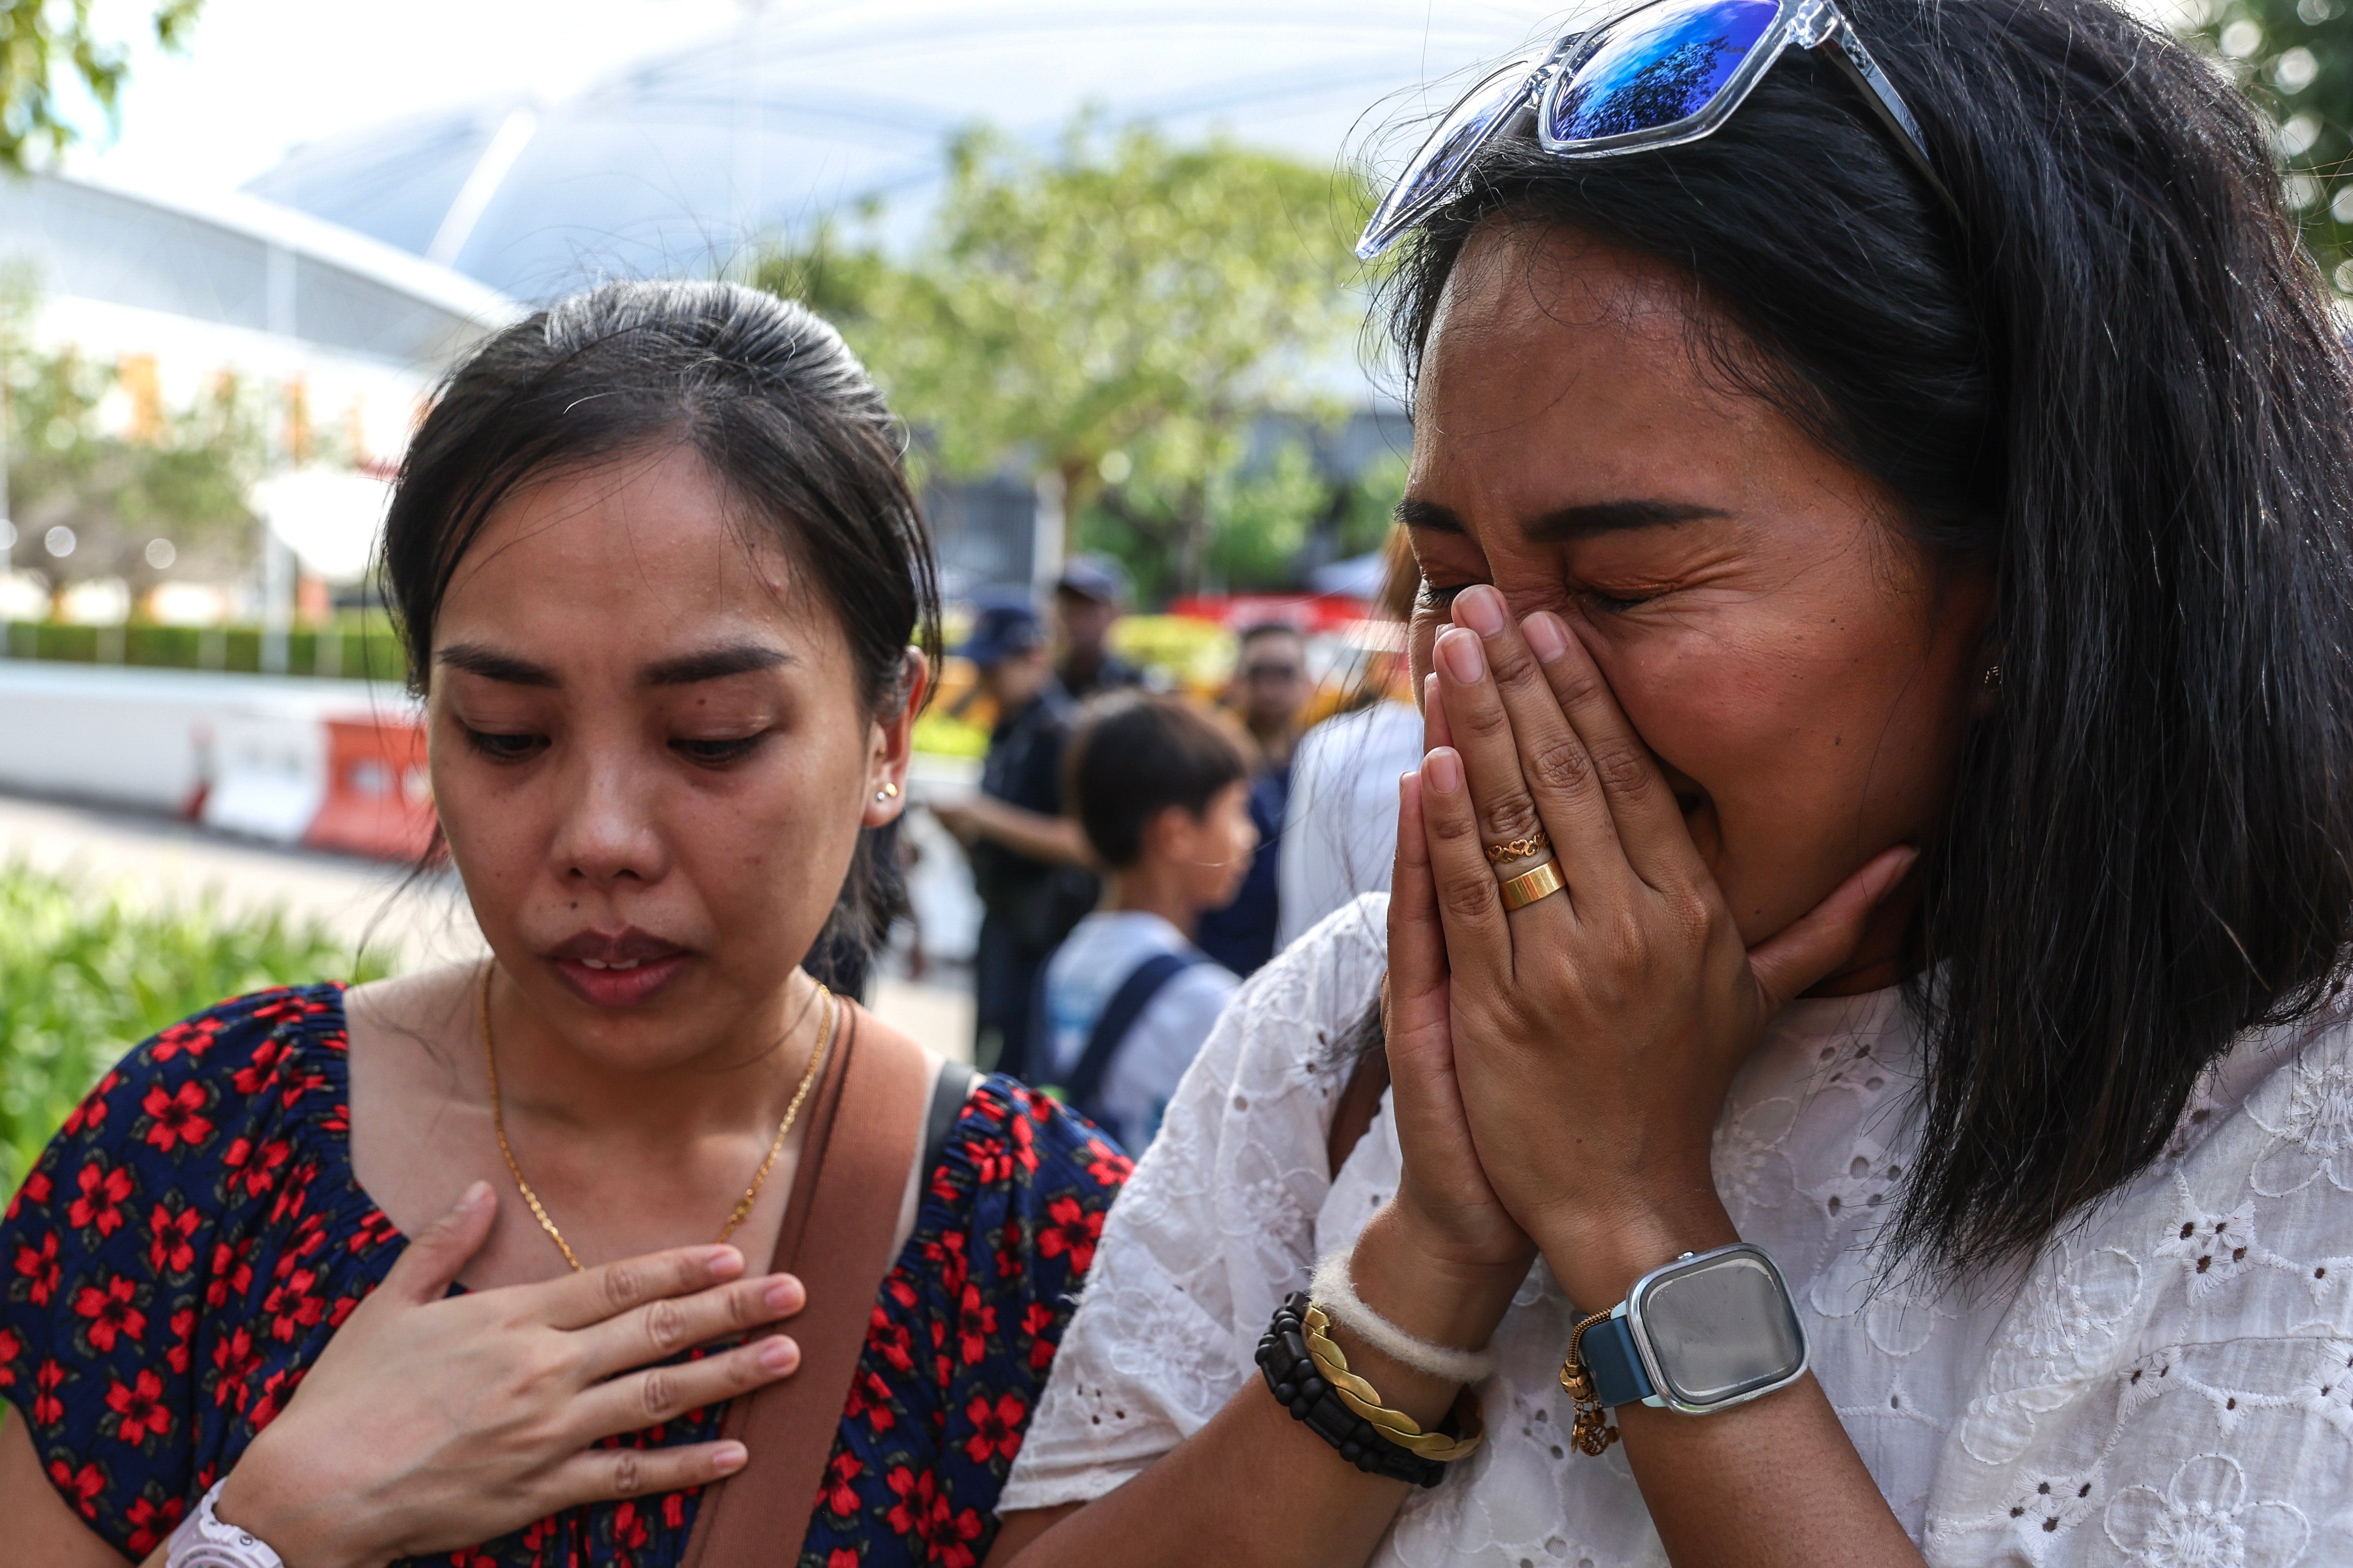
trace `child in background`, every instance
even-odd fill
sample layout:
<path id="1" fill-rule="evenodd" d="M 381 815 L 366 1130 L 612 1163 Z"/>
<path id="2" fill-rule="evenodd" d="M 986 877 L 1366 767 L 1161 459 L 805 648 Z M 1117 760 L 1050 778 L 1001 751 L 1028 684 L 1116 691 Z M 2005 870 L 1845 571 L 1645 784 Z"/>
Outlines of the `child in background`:
<path id="1" fill-rule="evenodd" d="M 1176 1086 L 1240 980 L 1192 945 L 1199 915 L 1231 901 L 1250 865 L 1259 837 L 1247 807 L 1253 756 L 1229 721 L 1168 697 L 1117 696 L 1092 704 L 1069 743 L 1064 798 L 1103 869 L 1106 891 L 1102 906 L 1077 925 L 1046 967 L 1043 1012 L 1050 1054 L 1046 1078 L 1073 1104 L 1138 1154 L 1152 1138 Z"/>

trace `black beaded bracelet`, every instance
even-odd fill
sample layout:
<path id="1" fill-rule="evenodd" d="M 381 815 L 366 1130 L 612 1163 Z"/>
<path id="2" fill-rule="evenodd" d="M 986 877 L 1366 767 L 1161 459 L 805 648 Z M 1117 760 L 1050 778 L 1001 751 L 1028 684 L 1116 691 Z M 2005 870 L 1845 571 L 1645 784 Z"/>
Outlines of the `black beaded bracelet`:
<path id="1" fill-rule="evenodd" d="M 1305 1343 L 1303 1318 L 1311 1300 L 1305 1292 L 1293 1292 L 1277 1309 L 1258 1347 L 1255 1358 L 1271 1392 L 1293 1416 L 1361 1470 L 1423 1487 L 1436 1487 L 1444 1476 L 1446 1462 L 1417 1455 L 1390 1440 L 1377 1428 L 1350 1410 L 1321 1374 Z"/>

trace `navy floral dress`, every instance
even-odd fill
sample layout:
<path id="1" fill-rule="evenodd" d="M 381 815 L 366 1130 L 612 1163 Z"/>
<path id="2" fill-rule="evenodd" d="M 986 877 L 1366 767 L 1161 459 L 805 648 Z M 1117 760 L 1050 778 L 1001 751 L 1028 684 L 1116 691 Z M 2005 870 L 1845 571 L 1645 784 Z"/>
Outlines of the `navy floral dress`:
<path id="1" fill-rule="evenodd" d="M 135 1561 L 149 1553 L 287 1402 L 335 1330 L 385 1276 L 406 1243 L 353 1179 L 349 1158 L 346 1035 L 340 986 L 258 993 L 164 1029 L 105 1076 L 44 1152 L 0 1224 L 0 1394 L 27 1423 L 39 1460 L 59 1493 L 101 1537 Z M 995 1536 L 994 1508 L 1129 1161 L 1087 1123 L 1008 1079 L 988 1078 L 973 1093 L 924 1191 L 913 1231 L 881 1290 L 803 1550 L 803 1568 L 975 1567 Z M 476 1568 L 675 1564 L 681 1560 L 698 1500 L 691 1490 L 572 1510 L 480 1547 L 424 1561 Z M 715 1438 L 723 1410 L 713 1406 L 617 1442 L 660 1446 Z"/>

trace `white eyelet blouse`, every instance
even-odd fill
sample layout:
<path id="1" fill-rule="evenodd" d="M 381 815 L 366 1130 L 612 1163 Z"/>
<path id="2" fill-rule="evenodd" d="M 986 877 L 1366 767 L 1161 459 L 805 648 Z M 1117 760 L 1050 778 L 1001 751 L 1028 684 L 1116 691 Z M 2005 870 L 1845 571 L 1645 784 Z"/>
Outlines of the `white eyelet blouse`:
<path id="1" fill-rule="evenodd" d="M 2047 1247 L 2030 1268 L 1943 1290 L 1904 1277 L 1880 1280 L 1871 1241 L 1911 1162 L 1912 1018 L 1895 991 L 1796 1004 L 1778 1018 L 1730 1093 L 1715 1141 L 1717 1184 L 1743 1237 L 1772 1253 L 1794 1290 L 1820 1380 L 1897 1516 L 1934 1565 L 2147 1564 L 2153 1568 L 2269 1568 L 2353 1563 L 2353 1035 L 2345 1023 L 2243 1040 L 2203 1083 L 2161 1162 Z M 1345 1036 L 1373 998 L 1385 961 L 1385 898 L 1372 894 L 1332 916 L 1249 982 L 1220 1019 L 1107 1224 L 1085 1292 L 998 1507 L 1008 1512 L 1100 1497 L 1169 1450 L 1259 1376 L 1251 1353 L 1271 1310 L 1326 1253 L 1346 1247 L 1398 1180 L 1400 1154 L 1386 1106 L 1334 1181 L 1324 1172 L 1328 1121 L 1353 1064 Z M 1409 1496 L 1373 1563 L 1606 1568 L 1666 1562 L 1621 1447 L 1588 1459 L 1565 1443 L 1571 1409 L 1556 1379 L 1575 1310 L 1539 1261 L 1496 1332 L 1501 1370 L 1479 1389 L 1491 1440 L 1437 1488 Z"/>

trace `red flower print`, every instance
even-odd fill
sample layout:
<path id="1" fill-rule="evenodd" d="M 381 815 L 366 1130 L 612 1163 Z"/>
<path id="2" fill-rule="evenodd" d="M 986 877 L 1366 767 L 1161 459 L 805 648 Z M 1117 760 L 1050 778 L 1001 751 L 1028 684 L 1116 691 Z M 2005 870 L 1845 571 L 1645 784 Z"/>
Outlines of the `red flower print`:
<path id="1" fill-rule="evenodd" d="M 193 1149 L 208 1141 L 214 1130 L 213 1123 L 202 1114 L 209 1100 L 203 1085 L 190 1080 L 168 1095 L 161 1084 L 151 1088 L 142 1100 L 142 1109 L 150 1122 L 143 1141 L 167 1154 L 184 1142 Z"/>
<path id="2" fill-rule="evenodd" d="M 890 1431 L 895 1424 L 896 1416 L 892 1407 L 892 1394 L 888 1384 L 874 1372 L 861 1368 L 855 1379 L 845 1409 L 845 1415 L 853 1420 L 864 1420 L 871 1431 L 879 1435 Z"/>
<path id="3" fill-rule="evenodd" d="M 283 1407 L 286 1401 L 291 1397 L 303 1374 L 303 1370 L 281 1368 L 264 1380 L 259 1395 L 253 1404 L 249 1418 L 253 1426 L 258 1429 L 268 1425 Z"/>
<path id="4" fill-rule="evenodd" d="M 1042 1372 L 1050 1366 L 1056 1352 L 1056 1344 L 1044 1337 L 1046 1331 L 1053 1325 L 1056 1314 L 1051 1308 L 1043 1303 L 1032 1301 L 1026 1306 L 1022 1331 L 1030 1341 L 1029 1362 L 1031 1370 Z"/>
<path id="5" fill-rule="evenodd" d="M 22 1352 L 22 1343 L 14 1332 L 0 1327 L 0 1390 L 14 1386 L 17 1380 L 17 1374 L 14 1363 Z"/>
<path id="6" fill-rule="evenodd" d="M 135 1447 L 169 1431 L 171 1415 L 162 1403 L 163 1384 L 153 1371 L 142 1367 L 136 1372 L 133 1386 L 111 1379 L 105 1403 L 116 1418 L 115 1434 L 121 1441 Z"/>
<path id="7" fill-rule="evenodd" d="M 859 1568 L 860 1560 L 857 1552 L 849 1548 L 835 1548 L 828 1553 L 827 1568 Z"/>
<path id="8" fill-rule="evenodd" d="M 85 1519 L 96 1519 L 95 1500 L 106 1488 L 106 1477 L 96 1463 L 84 1464 L 77 1472 L 63 1459 L 51 1461 L 47 1470 L 53 1484 Z"/>
<path id="9" fill-rule="evenodd" d="M 1100 1139 L 1090 1139 L 1082 1151 L 1089 1174 L 1099 1185 L 1115 1189 L 1123 1186 L 1134 1171 L 1134 1161 Z"/>
<path id="10" fill-rule="evenodd" d="M 35 1376 L 36 1394 L 31 1414 L 33 1424 L 44 1426 L 52 1426 L 63 1419 L 63 1404 L 54 1394 L 65 1381 L 65 1371 L 55 1360 L 47 1360 L 37 1368 Z"/>
<path id="11" fill-rule="evenodd" d="M 206 1289 L 206 1305 L 216 1310 L 223 1307 L 233 1295 L 242 1298 L 249 1291 L 253 1271 L 247 1257 L 252 1242 L 248 1239 L 233 1249 L 226 1243 L 216 1243 L 209 1268 L 211 1279 Z"/>
<path id="12" fill-rule="evenodd" d="M 135 1342 L 142 1340 L 147 1318 L 135 1306 L 140 1289 L 130 1278 L 118 1276 L 107 1281 L 102 1289 L 90 1285 L 79 1289 L 71 1306 L 75 1314 L 90 1321 L 87 1331 L 90 1344 L 102 1353 L 112 1353 L 119 1337 L 127 1337 Z"/>
<path id="13" fill-rule="evenodd" d="M 615 1544 L 634 1548 L 645 1546 L 649 1535 L 648 1526 L 638 1516 L 636 1502 L 626 1499 L 616 1505 L 612 1531 Z"/>
<path id="14" fill-rule="evenodd" d="M 210 1047 L 224 1024 L 218 1016 L 206 1016 L 174 1024 L 159 1034 L 152 1051 L 153 1059 L 161 1062 L 169 1061 L 185 1051 L 192 1059 L 201 1058 Z"/>
<path id="15" fill-rule="evenodd" d="M 176 1497 L 164 1499 L 159 1503 L 151 1497 L 142 1496 L 132 1501 L 126 1512 L 126 1520 L 133 1527 L 129 1542 L 132 1552 L 143 1557 L 177 1526 L 185 1510 L 185 1500 Z"/>
<path id="16" fill-rule="evenodd" d="M 134 1184 L 129 1170 L 120 1167 L 109 1172 L 95 1159 L 85 1164 L 76 1177 L 80 1194 L 69 1207 L 69 1222 L 77 1228 L 96 1227 L 101 1237 L 110 1237 L 125 1224 L 120 1206 L 131 1197 Z"/>
<path id="17" fill-rule="evenodd" d="M 23 1206 L 27 1204 L 43 1206 L 48 1203 L 53 1190 L 51 1179 L 45 1172 L 36 1171 L 26 1178 L 20 1189 L 11 1199 L 4 1215 L 10 1223 L 16 1220 Z"/>
<path id="18" fill-rule="evenodd" d="M 167 1352 L 167 1363 L 175 1375 L 184 1375 L 188 1372 L 192 1360 L 192 1339 L 196 1315 L 192 1307 L 174 1312 L 168 1324 L 174 1342 Z"/>
<path id="19" fill-rule="evenodd" d="M 1036 1239 L 1039 1252 L 1050 1258 L 1068 1254 L 1072 1272 L 1082 1274 L 1090 1268 L 1105 1217 L 1103 1211 L 1086 1212 L 1076 1198 L 1066 1194 L 1053 1199 L 1048 1206 L 1049 1225 L 1041 1227 Z"/>
<path id="20" fill-rule="evenodd" d="M 878 1354 L 894 1370 L 904 1373 L 914 1366 L 911 1333 L 905 1326 L 892 1322 L 878 1305 L 873 1313 L 867 1340 L 867 1349 L 870 1353 Z"/>
<path id="21" fill-rule="evenodd" d="M 276 1184 L 278 1171 L 291 1156 L 290 1143 L 281 1140 L 265 1143 L 257 1148 L 247 1139 L 241 1137 L 233 1141 L 222 1162 L 231 1171 L 230 1184 L 233 1187 L 241 1182 L 248 1197 L 258 1197 L 270 1191 Z"/>
<path id="22" fill-rule="evenodd" d="M 237 1069 L 231 1076 L 232 1084 L 240 1094 L 250 1096 L 275 1085 L 278 1079 L 277 1067 L 288 1049 L 280 1039 L 271 1037 L 255 1050 L 247 1065 Z"/>
<path id="23" fill-rule="evenodd" d="M 1018 1394 L 1008 1392 L 1000 1395 L 993 1406 L 985 1394 L 976 1394 L 968 1404 L 965 1414 L 976 1428 L 973 1436 L 965 1443 L 965 1453 L 975 1464 L 987 1465 L 996 1457 L 1010 1463 L 1021 1445 L 1027 1406 Z"/>
<path id="24" fill-rule="evenodd" d="M 846 1518 L 856 1514 L 860 1505 L 857 1490 L 852 1484 L 865 1468 L 855 1454 L 848 1451 L 838 1451 L 831 1458 L 820 1487 L 819 1499 L 821 1506 L 835 1515 Z"/>
<path id="25" fill-rule="evenodd" d="M 160 1203 L 153 1207 L 150 1221 L 151 1236 L 149 1260 L 151 1268 L 159 1274 L 182 1275 L 194 1267 L 195 1257 L 193 1238 L 203 1218 L 195 1209 L 183 1208 L 175 1215 Z"/>
<path id="26" fill-rule="evenodd" d="M 904 1468 L 893 1470 L 887 1479 L 892 1490 L 902 1500 L 887 1515 L 891 1527 L 902 1536 L 920 1539 L 928 1549 L 929 1559 L 945 1568 L 973 1568 L 977 1559 L 968 1544 L 981 1535 L 985 1526 L 976 1510 L 968 1509 L 951 1515 L 948 1499 L 938 1494 L 934 1473 L 927 1469 L 914 1473 Z"/>
<path id="27" fill-rule="evenodd" d="M 996 1139 L 976 1140 L 971 1150 L 977 1183 L 984 1186 L 999 1185 L 1009 1180 L 1013 1173 L 1012 1162 L 1003 1141 Z"/>
<path id="28" fill-rule="evenodd" d="M 681 1492 L 672 1492 L 662 1495 L 661 1502 L 663 1524 L 668 1530 L 676 1531 L 684 1529 L 684 1505 L 686 1493 Z"/>
<path id="29" fill-rule="evenodd" d="M 259 1357 L 248 1328 L 239 1324 L 215 1344 L 213 1361 L 220 1375 L 213 1389 L 216 1405 L 234 1404 L 242 1411 L 250 1394 L 247 1381 L 259 1366 Z"/>
<path id="30" fill-rule="evenodd" d="M 63 1122 L 63 1131 L 69 1136 L 78 1136 L 87 1130 L 93 1131 L 102 1125 L 109 1112 L 109 1096 L 123 1080 L 119 1070 L 110 1069 Z"/>
<path id="31" fill-rule="evenodd" d="M 996 1306 L 986 1301 L 976 1285 L 967 1282 L 963 1287 L 959 1301 L 958 1341 L 963 1364 L 970 1366 L 978 1364 L 987 1352 L 988 1337 L 997 1333 Z"/>

